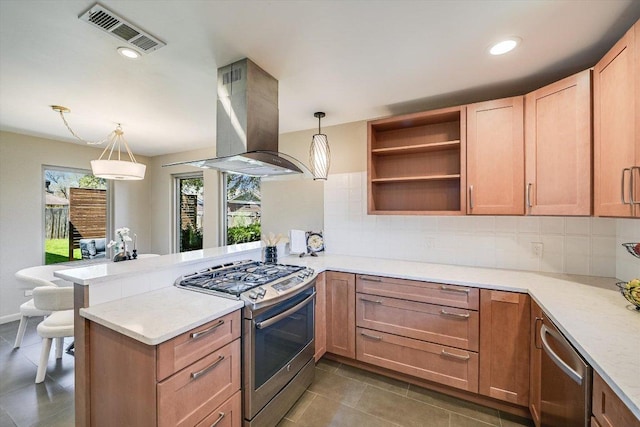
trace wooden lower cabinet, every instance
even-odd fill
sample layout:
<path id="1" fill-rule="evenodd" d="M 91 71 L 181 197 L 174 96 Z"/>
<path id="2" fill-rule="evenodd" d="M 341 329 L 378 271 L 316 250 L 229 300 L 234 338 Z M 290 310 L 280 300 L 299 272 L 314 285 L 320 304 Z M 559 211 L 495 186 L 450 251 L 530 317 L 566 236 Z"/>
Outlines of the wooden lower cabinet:
<path id="1" fill-rule="evenodd" d="M 542 324 L 543 316 L 542 310 L 535 301 L 531 301 L 530 318 L 530 325 L 531 329 L 530 340 L 530 348 L 529 403 L 529 407 L 531 415 L 536 427 L 540 427 L 541 391 L 541 377 L 542 355 L 542 348 L 540 342 L 540 336 L 539 332 Z"/>
<path id="2" fill-rule="evenodd" d="M 314 358 L 316 363 L 326 352 L 326 343 L 327 345 L 326 334 L 327 329 L 326 322 L 326 276 L 324 272 L 317 275 L 315 289 L 316 287 L 315 316 L 315 353 Z"/>
<path id="3" fill-rule="evenodd" d="M 326 272 L 326 351 L 335 354 L 353 359 L 356 357 L 355 342 L 355 275 L 350 273 L 330 272 Z"/>
<path id="4" fill-rule="evenodd" d="M 482 289 L 480 295 L 480 359 L 479 390 L 480 394 L 519 405 L 529 406 L 529 352 L 530 330 L 529 320 L 530 312 L 530 297 L 526 294 Z"/>
<path id="5" fill-rule="evenodd" d="M 478 353 L 444 346 L 423 341 L 361 328 L 356 328 L 357 338 L 357 360 L 449 386 L 477 393 L 478 377 Z"/>
<path id="6" fill-rule="evenodd" d="M 240 388 L 240 311 L 236 311 L 178 336 L 157 346 L 148 345 L 93 322 L 89 322 L 90 418 L 90 426 L 134 425 L 139 426 L 178 426 L 211 425 L 219 419 L 218 427 L 229 426 L 240 427 L 242 422 Z"/>
<path id="7" fill-rule="evenodd" d="M 629 409 L 598 374 L 594 370 L 593 378 L 592 397 L 592 425 L 604 427 L 640 427 L 640 421 Z M 593 423 L 595 417 L 596 424 Z"/>

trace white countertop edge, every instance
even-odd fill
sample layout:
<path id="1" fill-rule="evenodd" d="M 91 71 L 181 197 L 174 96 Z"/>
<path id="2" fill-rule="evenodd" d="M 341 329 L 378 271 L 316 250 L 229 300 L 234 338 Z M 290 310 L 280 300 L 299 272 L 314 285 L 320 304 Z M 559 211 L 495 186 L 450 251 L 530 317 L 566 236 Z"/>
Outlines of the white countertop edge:
<path id="1" fill-rule="evenodd" d="M 247 254 L 262 250 L 262 242 L 247 243 L 164 255 L 127 261 L 113 262 L 108 261 L 104 263 L 55 271 L 53 276 L 84 286 L 110 281 L 122 277 L 132 277 L 161 269 L 172 268 L 221 259 L 225 257 L 246 253 Z"/>

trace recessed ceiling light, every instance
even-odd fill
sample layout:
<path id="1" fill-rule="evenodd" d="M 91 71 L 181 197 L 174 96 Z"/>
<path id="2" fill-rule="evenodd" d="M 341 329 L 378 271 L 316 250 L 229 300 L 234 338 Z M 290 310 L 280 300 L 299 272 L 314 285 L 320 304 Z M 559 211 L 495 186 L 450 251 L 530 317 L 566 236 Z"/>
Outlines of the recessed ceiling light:
<path id="1" fill-rule="evenodd" d="M 512 50 L 519 44 L 521 39 L 514 37 L 507 39 L 503 40 L 493 45 L 489 50 L 490 54 L 495 55 L 501 55 L 506 53 Z"/>
<path id="2" fill-rule="evenodd" d="M 130 48 L 124 47 L 120 47 L 116 49 L 121 55 L 129 59 L 137 59 L 140 57 L 140 53 Z"/>

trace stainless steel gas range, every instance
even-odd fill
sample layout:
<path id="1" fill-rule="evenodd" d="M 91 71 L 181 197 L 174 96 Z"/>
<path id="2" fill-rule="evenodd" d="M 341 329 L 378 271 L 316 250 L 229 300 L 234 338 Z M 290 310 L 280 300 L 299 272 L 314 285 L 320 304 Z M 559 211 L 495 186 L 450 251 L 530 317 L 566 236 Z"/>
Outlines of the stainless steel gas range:
<path id="1" fill-rule="evenodd" d="M 314 316 L 316 275 L 312 269 L 298 266 L 265 263 L 248 260 L 214 267 L 178 278 L 174 283 L 177 287 L 244 301 L 242 338 L 243 358 L 243 410 L 245 427 L 273 427 L 284 416 L 314 379 Z"/>

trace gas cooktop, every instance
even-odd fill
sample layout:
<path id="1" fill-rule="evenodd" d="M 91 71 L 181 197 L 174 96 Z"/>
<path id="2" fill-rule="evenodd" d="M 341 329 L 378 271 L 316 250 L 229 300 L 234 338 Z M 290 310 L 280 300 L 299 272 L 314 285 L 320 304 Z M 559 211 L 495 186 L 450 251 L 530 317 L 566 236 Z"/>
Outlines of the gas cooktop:
<path id="1" fill-rule="evenodd" d="M 273 299 L 281 299 L 279 297 L 301 287 L 315 278 L 314 271 L 306 267 L 290 265 L 265 263 L 257 261 L 248 260 L 214 266 L 198 272 L 179 277 L 174 283 L 177 287 L 221 296 L 229 298 L 245 300 L 248 304 L 265 303 Z"/>

